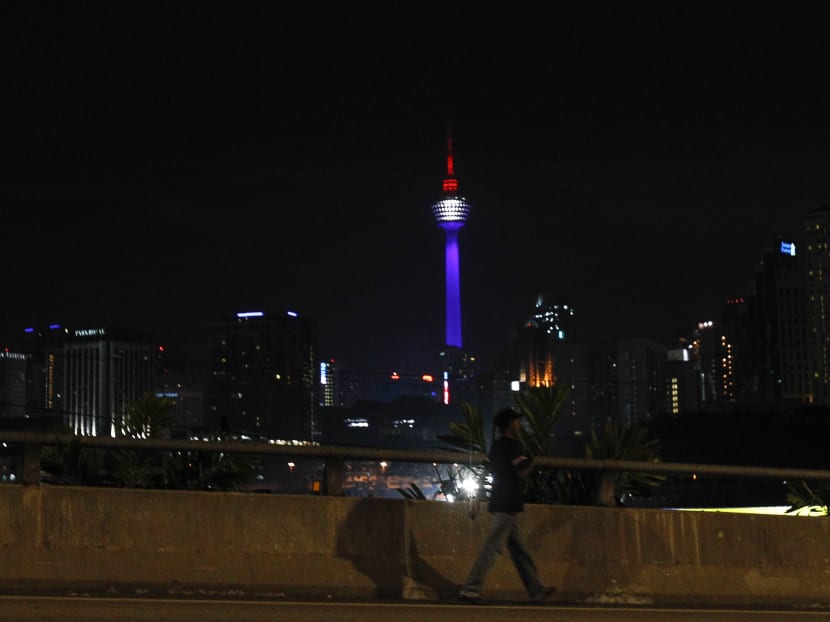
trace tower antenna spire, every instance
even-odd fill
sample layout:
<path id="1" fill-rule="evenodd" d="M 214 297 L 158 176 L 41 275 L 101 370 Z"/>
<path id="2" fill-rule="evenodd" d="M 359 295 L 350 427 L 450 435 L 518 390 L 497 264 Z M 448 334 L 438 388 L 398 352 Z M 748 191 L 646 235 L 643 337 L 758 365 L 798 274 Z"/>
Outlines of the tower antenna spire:
<path id="1" fill-rule="evenodd" d="M 447 136 L 448 151 L 447 160 L 447 177 L 454 177 L 454 162 L 453 158 L 452 137 L 452 123 L 448 121 Z"/>
<path id="2" fill-rule="evenodd" d="M 444 193 L 455 193 L 458 189 L 458 183 L 455 177 L 452 135 L 452 126 L 451 122 L 448 122 L 447 131 L 447 173 L 442 185 L 442 189 Z"/>

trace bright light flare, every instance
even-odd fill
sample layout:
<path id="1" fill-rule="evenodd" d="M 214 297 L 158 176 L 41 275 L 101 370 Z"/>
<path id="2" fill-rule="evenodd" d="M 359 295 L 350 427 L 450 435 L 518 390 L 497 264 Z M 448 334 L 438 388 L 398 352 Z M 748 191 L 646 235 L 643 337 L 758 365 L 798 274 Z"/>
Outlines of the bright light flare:
<path id="1" fill-rule="evenodd" d="M 476 479 L 472 477 L 467 477 L 462 481 L 461 486 L 467 496 L 471 498 L 476 496 L 476 494 L 479 488 L 479 485 Z"/>

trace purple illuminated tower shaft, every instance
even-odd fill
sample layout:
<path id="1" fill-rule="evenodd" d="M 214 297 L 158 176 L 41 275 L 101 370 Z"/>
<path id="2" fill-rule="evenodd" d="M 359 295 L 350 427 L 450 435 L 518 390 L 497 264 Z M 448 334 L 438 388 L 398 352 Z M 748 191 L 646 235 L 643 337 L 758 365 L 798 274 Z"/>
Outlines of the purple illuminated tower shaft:
<path id="1" fill-rule="evenodd" d="M 458 223 L 443 223 L 442 227 L 446 233 L 445 260 L 446 290 L 446 345 L 462 348 L 461 314 L 460 285 L 459 253 L 458 246 L 458 231 L 462 225 Z"/>
<path id="2" fill-rule="evenodd" d="M 469 213 L 470 207 L 465 198 L 458 194 L 458 184 L 454 174 L 451 131 L 448 131 L 447 175 L 443 182 L 441 199 L 431 207 L 438 225 L 444 229 L 446 238 L 445 257 L 446 292 L 446 346 L 462 348 L 460 281 L 460 268 L 458 244 L 458 231 L 464 224 Z"/>

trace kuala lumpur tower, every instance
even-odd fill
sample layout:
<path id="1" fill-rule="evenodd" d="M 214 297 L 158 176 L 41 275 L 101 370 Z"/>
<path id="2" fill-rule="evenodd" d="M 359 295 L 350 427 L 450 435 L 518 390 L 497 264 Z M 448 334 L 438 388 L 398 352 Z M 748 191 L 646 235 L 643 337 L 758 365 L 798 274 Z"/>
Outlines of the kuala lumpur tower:
<path id="1" fill-rule="evenodd" d="M 455 177 L 452 144 L 452 135 L 451 126 L 448 126 L 448 134 L 447 173 L 442 186 L 442 196 L 431 208 L 437 223 L 445 232 L 446 318 L 446 334 L 445 345 L 461 350 L 462 344 L 459 255 L 458 244 L 458 233 L 468 217 L 470 206 L 466 199 L 458 194 L 458 183 Z"/>

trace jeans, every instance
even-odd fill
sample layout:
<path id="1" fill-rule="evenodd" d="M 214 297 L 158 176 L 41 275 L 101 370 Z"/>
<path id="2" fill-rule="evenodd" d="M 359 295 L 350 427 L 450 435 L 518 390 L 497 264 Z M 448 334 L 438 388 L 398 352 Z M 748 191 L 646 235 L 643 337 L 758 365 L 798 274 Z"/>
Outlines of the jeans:
<path id="1" fill-rule="evenodd" d="M 479 593 L 483 585 L 486 575 L 501 554 L 506 543 L 508 551 L 529 596 L 533 597 L 542 593 L 543 587 L 538 577 L 535 563 L 526 548 L 520 535 L 518 524 L 518 514 L 500 513 L 492 513 L 493 520 L 491 528 L 461 590 L 463 592 Z"/>

